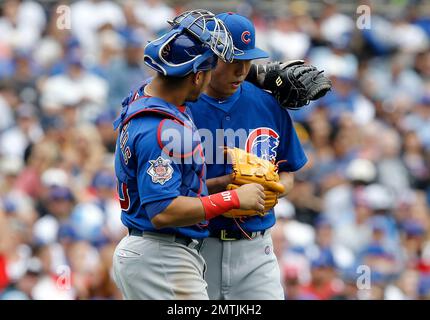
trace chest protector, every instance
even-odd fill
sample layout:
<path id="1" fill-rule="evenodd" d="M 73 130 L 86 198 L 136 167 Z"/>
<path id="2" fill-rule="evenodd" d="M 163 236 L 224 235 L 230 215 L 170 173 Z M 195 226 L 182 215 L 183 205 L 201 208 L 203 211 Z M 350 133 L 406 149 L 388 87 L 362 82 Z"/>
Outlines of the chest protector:
<path id="1" fill-rule="evenodd" d="M 208 194 L 205 181 L 206 177 L 206 169 L 203 151 L 199 135 L 196 127 L 189 116 L 184 112 L 179 111 L 176 107 L 156 97 L 141 96 L 130 103 L 127 98 L 123 102 L 123 108 L 121 114 L 114 122 L 114 129 L 123 128 L 131 119 L 148 115 L 156 115 L 162 118 L 157 129 L 157 141 L 153 142 L 158 144 L 164 157 L 169 159 L 180 167 L 182 176 L 182 183 L 179 190 L 181 195 L 193 197 L 200 196 L 205 196 Z M 137 190 L 136 174 L 130 175 L 125 168 L 126 164 L 122 160 L 120 165 L 116 165 L 118 178 L 128 185 L 129 188 Z M 136 161 L 148 161 L 154 159 L 136 159 Z M 132 149 L 132 154 L 135 154 Z"/>

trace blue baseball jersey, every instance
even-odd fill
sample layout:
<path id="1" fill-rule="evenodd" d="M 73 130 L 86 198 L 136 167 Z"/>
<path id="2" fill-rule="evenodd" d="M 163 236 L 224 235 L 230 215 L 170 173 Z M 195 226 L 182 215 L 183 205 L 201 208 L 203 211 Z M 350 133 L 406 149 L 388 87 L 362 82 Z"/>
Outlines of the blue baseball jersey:
<path id="1" fill-rule="evenodd" d="M 114 124 L 114 128 L 119 128 L 115 156 L 115 170 L 118 182 L 118 191 L 121 208 L 121 220 L 126 227 L 147 231 L 182 235 L 194 238 L 201 238 L 209 236 L 205 222 L 191 226 L 185 227 L 155 229 L 151 222 L 152 218 L 161 212 L 178 196 L 186 196 L 195 197 L 208 195 L 205 180 L 206 168 L 204 162 L 203 150 L 195 127 L 187 110 L 180 111 L 177 107 L 158 98 L 143 96 L 143 87 L 124 100 L 121 114 Z M 175 138 L 172 142 L 171 136 L 164 134 L 172 131 Z M 190 136 L 194 137 L 193 141 L 189 140 Z"/>
<path id="2" fill-rule="evenodd" d="M 197 102 L 187 103 L 190 108 L 195 123 L 199 130 L 204 147 L 207 169 L 207 179 L 218 177 L 231 173 L 232 169 L 230 164 L 218 162 L 222 158 L 223 146 L 238 147 L 274 163 L 283 160 L 279 165 L 279 171 L 295 172 L 307 163 L 307 159 L 295 130 L 289 113 L 284 109 L 280 107 L 272 95 L 248 82 L 244 82 L 234 94 L 225 100 L 219 100 L 203 94 Z M 242 219 L 241 227 L 248 232 L 262 231 L 274 225 L 275 220 L 273 209 L 263 217 L 255 216 Z M 210 220 L 209 230 L 234 230 L 238 229 L 233 219 L 220 216 Z M 209 143 L 205 139 L 214 139 Z"/>

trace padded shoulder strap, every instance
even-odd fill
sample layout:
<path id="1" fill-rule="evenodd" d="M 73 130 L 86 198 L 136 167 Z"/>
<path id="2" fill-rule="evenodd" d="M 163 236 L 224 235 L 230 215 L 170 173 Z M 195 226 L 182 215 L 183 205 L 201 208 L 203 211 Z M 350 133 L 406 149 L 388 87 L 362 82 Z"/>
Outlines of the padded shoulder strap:
<path id="1" fill-rule="evenodd" d="M 200 145 L 200 140 L 191 127 L 182 122 L 180 122 L 176 119 L 163 119 L 160 123 L 158 127 L 157 136 L 158 143 L 160 147 L 165 153 L 171 157 L 180 158 L 187 158 L 192 156 L 196 151 Z"/>

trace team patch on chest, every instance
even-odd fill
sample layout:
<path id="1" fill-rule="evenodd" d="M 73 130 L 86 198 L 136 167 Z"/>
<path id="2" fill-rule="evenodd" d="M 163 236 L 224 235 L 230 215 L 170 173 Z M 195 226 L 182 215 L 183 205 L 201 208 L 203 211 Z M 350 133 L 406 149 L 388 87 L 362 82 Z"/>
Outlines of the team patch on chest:
<path id="1" fill-rule="evenodd" d="M 172 166 L 171 165 L 171 160 L 162 158 L 160 155 L 156 160 L 149 160 L 150 166 L 147 171 L 147 173 L 151 176 L 153 184 L 154 183 L 158 183 L 162 185 L 163 185 L 172 178 L 173 170 Z"/>
<path id="2" fill-rule="evenodd" d="M 277 148 L 279 145 L 279 134 L 274 130 L 270 128 L 264 127 L 260 127 L 253 130 L 248 136 L 246 143 L 246 151 L 254 154 L 261 158 L 269 161 L 276 162 L 277 152 Z"/>

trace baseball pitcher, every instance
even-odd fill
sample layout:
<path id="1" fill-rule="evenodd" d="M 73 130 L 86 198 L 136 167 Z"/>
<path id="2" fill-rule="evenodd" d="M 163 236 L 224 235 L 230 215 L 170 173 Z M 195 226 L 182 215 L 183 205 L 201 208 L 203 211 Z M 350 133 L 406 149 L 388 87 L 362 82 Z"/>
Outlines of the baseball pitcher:
<path id="1" fill-rule="evenodd" d="M 287 194 L 293 186 L 293 172 L 298 170 L 306 164 L 307 160 L 289 114 L 286 108 L 299 108 L 324 95 L 331 87 L 330 81 L 326 78 L 314 67 L 304 65 L 303 61 L 296 61 L 289 63 L 271 63 L 267 65 L 251 65 L 251 61 L 255 59 L 267 58 L 268 54 L 255 46 L 255 29 L 251 21 L 241 15 L 233 13 L 225 13 L 215 16 L 227 26 L 232 35 L 234 46 L 234 60 L 230 62 L 220 61 L 212 73 L 212 78 L 204 94 L 195 103 L 189 103 L 195 123 L 199 129 L 209 130 L 214 138 L 219 136 L 220 129 L 225 138 L 212 143 L 213 147 L 205 149 L 205 155 L 211 153 L 213 162 L 207 164 L 207 184 L 210 193 L 236 189 L 249 183 L 256 182 L 264 187 L 265 197 L 265 211 L 235 209 L 211 220 L 209 224 L 210 236 L 203 241 L 201 252 L 209 266 L 206 275 L 209 298 L 214 299 L 284 299 L 278 264 L 273 250 L 270 228 L 276 223 L 273 210 L 278 198 Z M 220 158 L 217 154 L 225 149 L 230 163 L 216 163 Z M 228 139 L 227 131 L 239 133 L 245 131 L 245 138 Z"/>

